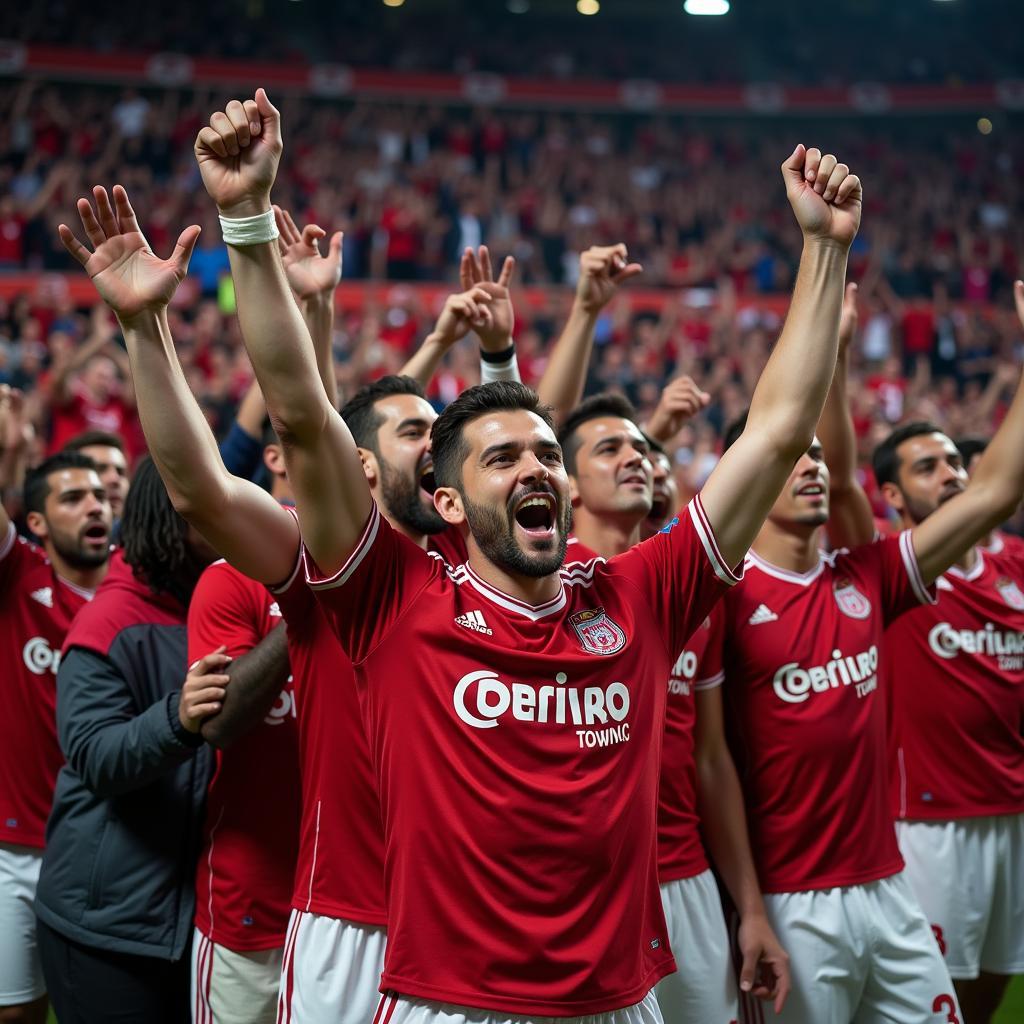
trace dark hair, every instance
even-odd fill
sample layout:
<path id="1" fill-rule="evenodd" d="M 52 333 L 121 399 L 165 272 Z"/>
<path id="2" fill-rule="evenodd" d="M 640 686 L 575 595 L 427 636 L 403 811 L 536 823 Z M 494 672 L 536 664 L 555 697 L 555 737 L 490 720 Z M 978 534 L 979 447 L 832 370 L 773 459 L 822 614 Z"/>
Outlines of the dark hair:
<path id="1" fill-rule="evenodd" d="M 898 484 L 898 475 L 901 463 L 897 450 L 900 445 L 911 438 L 936 433 L 942 433 L 941 428 L 929 421 L 914 421 L 896 428 L 875 449 L 872 455 L 872 467 L 878 487 L 886 483 Z"/>
<path id="2" fill-rule="evenodd" d="M 729 449 L 738 439 L 745 429 L 749 413 L 748 408 L 727 426 L 723 438 L 723 453 Z"/>
<path id="3" fill-rule="evenodd" d="M 117 448 L 125 455 L 125 442 L 120 436 L 114 433 L 100 430 L 89 430 L 76 435 L 64 445 L 63 451 L 80 451 L 84 448 L 94 446 L 104 446 Z"/>
<path id="4" fill-rule="evenodd" d="M 635 408 L 629 400 L 620 394 L 609 392 L 602 392 L 586 398 L 567 417 L 559 433 L 559 442 L 562 447 L 566 469 L 569 474 L 576 474 L 576 458 L 581 442 L 577 435 L 580 427 L 587 422 L 602 417 L 619 417 L 636 423 L 637 416 Z"/>
<path id="5" fill-rule="evenodd" d="M 66 450 L 57 453 L 26 473 L 24 485 L 24 504 L 26 513 L 31 512 L 45 513 L 45 502 L 51 491 L 49 477 L 54 473 L 69 469 L 97 470 L 97 464 L 92 458 L 80 452 Z"/>
<path id="6" fill-rule="evenodd" d="M 975 436 L 958 438 L 954 442 L 957 448 L 960 452 L 964 463 L 965 468 L 969 466 L 974 457 L 985 452 L 989 443 L 989 439 Z"/>
<path id="7" fill-rule="evenodd" d="M 474 386 L 464 392 L 443 410 L 433 425 L 431 433 L 435 480 L 438 486 L 461 487 L 461 467 L 469 451 L 464 435 L 464 427 L 472 421 L 491 412 L 504 411 L 524 411 L 536 414 L 554 431 L 554 425 L 549 408 L 543 405 L 534 391 L 519 382 L 500 381 Z"/>
<path id="8" fill-rule="evenodd" d="M 151 458 L 147 457 L 139 463 L 125 503 L 121 523 L 121 535 L 125 560 L 132 568 L 136 578 L 144 580 L 155 594 L 168 593 L 186 607 L 206 563 L 188 544 L 188 524 L 175 510 L 161 478 Z"/>
<path id="9" fill-rule="evenodd" d="M 426 399 L 425 393 L 420 383 L 412 377 L 399 375 L 388 375 L 362 387 L 339 411 L 358 446 L 369 450 L 379 457 L 378 440 L 378 431 L 384 419 L 375 409 L 376 402 L 395 395 L 411 395 Z"/>

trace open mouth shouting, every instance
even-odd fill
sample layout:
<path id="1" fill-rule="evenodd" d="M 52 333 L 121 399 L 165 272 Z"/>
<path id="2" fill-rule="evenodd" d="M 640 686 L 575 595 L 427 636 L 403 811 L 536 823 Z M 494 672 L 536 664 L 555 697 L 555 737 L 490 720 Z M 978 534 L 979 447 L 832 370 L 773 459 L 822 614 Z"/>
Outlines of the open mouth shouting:
<path id="1" fill-rule="evenodd" d="M 432 496 L 436 488 L 436 482 L 432 460 L 428 459 L 420 468 L 418 480 L 420 488 L 429 495 Z"/>
<path id="2" fill-rule="evenodd" d="M 553 537 L 556 528 L 557 510 L 557 501 L 554 495 L 549 492 L 531 492 L 519 500 L 515 505 L 513 511 L 513 518 L 517 526 L 531 539 L 548 539 Z"/>
<path id="3" fill-rule="evenodd" d="M 109 530 L 106 525 L 100 522 L 96 522 L 85 527 L 82 531 L 80 536 L 85 545 L 94 548 L 101 548 L 105 545 L 109 545 Z"/>

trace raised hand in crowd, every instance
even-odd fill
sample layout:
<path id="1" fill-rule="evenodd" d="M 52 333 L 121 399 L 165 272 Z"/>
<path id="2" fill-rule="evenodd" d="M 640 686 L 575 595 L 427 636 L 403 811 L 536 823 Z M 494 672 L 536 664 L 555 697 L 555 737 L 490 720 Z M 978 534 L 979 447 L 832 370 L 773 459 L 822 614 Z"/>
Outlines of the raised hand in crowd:
<path id="1" fill-rule="evenodd" d="M 616 293 L 619 286 L 642 272 L 642 265 L 628 261 L 628 251 L 624 242 L 609 246 L 593 246 L 580 254 L 580 272 L 573 303 L 567 323 L 551 352 L 545 371 L 536 389 L 543 402 L 550 407 L 557 423 L 563 421 L 582 399 L 592 350 L 597 319 L 601 311 Z"/>
<path id="2" fill-rule="evenodd" d="M 446 353 L 472 330 L 476 332 L 482 343 L 485 334 L 493 340 L 497 333 L 494 329 L 494 307 L 496 300 L 480 285 L 471 285 L 467 290 L 448 296 L 435 325 L 422 344 L 401 369 L 400 374 L 416 378 L 426 389 Z M 492 350 L 499 352 L 506 349 L 510 342 L 507 334 L 505 340 Z M 511 306 L 509 302 L 507 315 L 511 316 Z"/>
<path id="3" fill-rule="evenodd" d="M 696 415 L 710 403 L 711 396 L 700 388 L 690 376 L 683 375 L 671 381 L 664 389 L 658 404 L 645 427 L 646 432 L 656 440 L 664 444 L 670 442 L 678 433 L 685 422 Z"/>
<path id="4" fill-rule="evenodd" d="M 93 190 L 94 209 L 88 198 L 79 198 L 77 207 L 84 231 L 93 248 L 92 253 L 63 222 L 58 228 L 61 240 L 68 252 L 84 267 L 100 295 L 124 326 L 145 315 L 165 310 L 187 271 L 189 260 L 200 232 L 198 225 L 191 225 L 181 232 L 170 258 L 163 260 L 155 254 L 141 230 L 124 188 L 117 184 L 112 188 L 113 204 L 105 188 L 97 185 Z"/>
<path id="5" fill-rule="evenodd" d="M 190 733 L 198 733 L 204 719 L 220 711 L 230 678 L 224 671 L 233 659 L 225 653 L 226 647 L 222 646 L 199 660 L 190 667 L 181 691 L 178 713 L 181 724 Z"/>
<path id="6" fill-rule="evenodd" d="M 319 295 L 331 294 L 340 282 L 342 274 L 342 231 L 335 232 L 331 237 L 326 255 L 320 252 L 319 241 L 327 236 L 324 229 L 315 224 L 308 224 L 300 231 L 288 210 L 283 209 L 275 204 L 273 208 L 277 225 L 280 233 L 278 243 L 289 284 L 299 300 L 309 299 Z"/>
<path id="7" fill-rule="evenodd" d="M 499 353 L 507 349 L 512 342 L 514 326 L 514 312 L 510 294 L 510 285 L 515 267 L 515 258 L 509 254 L 504 260 L 498 278 L 494 279 L 490 254 L 487 245 L 481 245 L 475 254 L 470 247 L 463 253 L 460 263 L 460 281 L 464 294 L 478 288 L 489 297 L 490 322 L 474 328 L 484 352 Z"/>

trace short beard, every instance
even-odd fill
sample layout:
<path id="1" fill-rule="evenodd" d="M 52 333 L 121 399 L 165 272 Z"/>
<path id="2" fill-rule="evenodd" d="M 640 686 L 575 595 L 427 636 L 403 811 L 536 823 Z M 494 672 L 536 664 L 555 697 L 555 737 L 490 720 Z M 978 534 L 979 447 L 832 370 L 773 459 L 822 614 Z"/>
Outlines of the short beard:
<path id="1" fill-rule="evenodd" d="M 534 578 L 541 578 L 557 572 L 564 563 L 572 518 L 571 506 L 567 504 L 562 516 L 562 522 L 558 524 L 557 540 L 552 550 L 531 556 L 522 550 L 516 541 L 508 517 L 503 519 L 499 511 L 491 507 L 474 504 L 462 493 L 462 499 L 470 531 L 483 554 L 498 567 L 512 574 Z M 522 498 L 521 494 L 516 496 L 514 502 Z"/>
<path id="2" fill-rule="evenodd" d="M 51 532 L 50 539 L 57 554 L 71 567 L 81 570 L 87 570 L 101 567 L 108 561 L 110 556 L 109 543 L 103 548 L 96 551 L 87 550 L 80 544 L 69 538 Z"/>
<path id="3" fill-rule="evenodd" d="M 909 519 L 915 526 L 920 524 L 937 510 L 938 506 L 930 506 L 921 501 L 912 498 L 905 493 L 901 492 L 904 502 L 904 506 L 906 514 Z"/>
<path id="4" fill-rule="evenodd" d="M 433 507 L 428 508 L 423 503 L 421 496 L 424 492 L 416 479 L 412 479 L 396 470 L 388 463 L 378 457 L 381 475 L 381 492 L 386 515 L 414 533 L 428 536 L 438 534 L 447 528 L 447 524 Z"/>

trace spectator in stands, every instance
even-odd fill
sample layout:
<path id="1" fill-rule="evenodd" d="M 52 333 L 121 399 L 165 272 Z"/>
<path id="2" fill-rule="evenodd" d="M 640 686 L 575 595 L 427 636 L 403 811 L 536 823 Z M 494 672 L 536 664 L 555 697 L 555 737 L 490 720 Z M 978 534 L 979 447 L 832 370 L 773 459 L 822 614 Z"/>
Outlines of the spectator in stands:
<path id="1" fill-rule="evenodd" d="M 79 451 L 93 459 L 96 465 L 97 472 L 105 488 L 115 522 L 121 518 L 125 499 L 130 485 L 129 470 L 126 457 L 124 441 L 118 434 L 97 430 L 90 430 L 75 436 L 63 448 L 68 451 Z"/>

